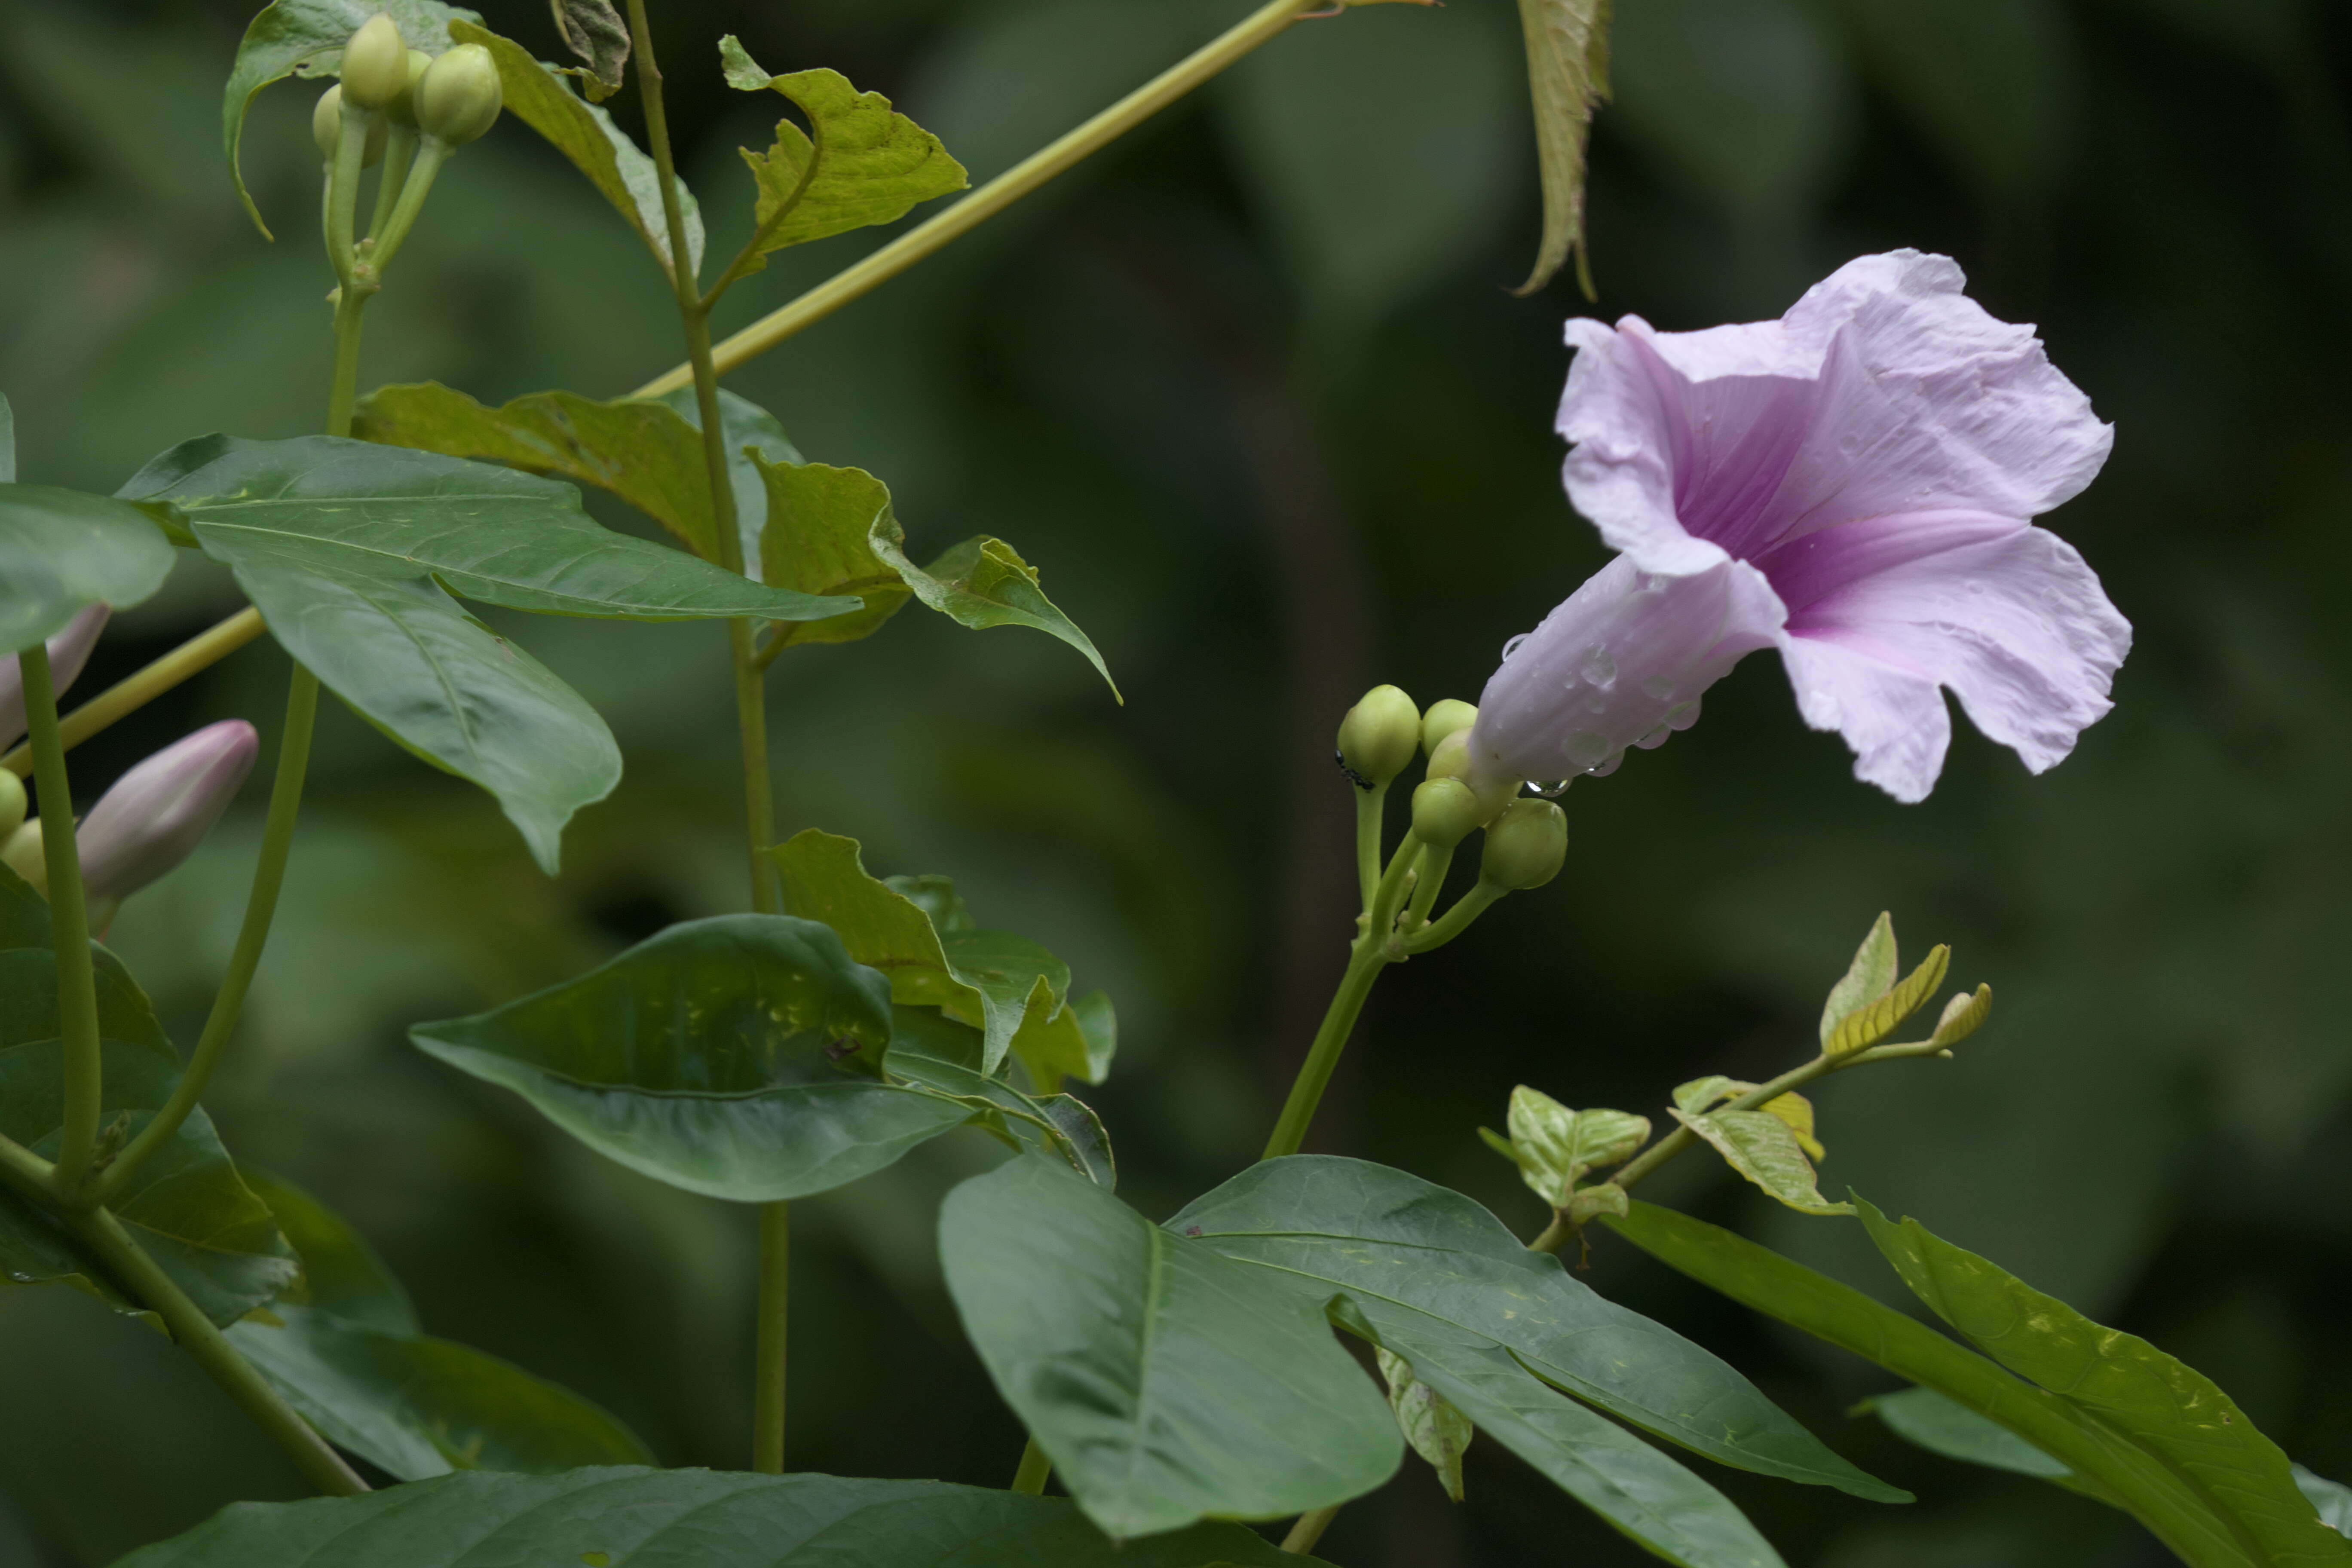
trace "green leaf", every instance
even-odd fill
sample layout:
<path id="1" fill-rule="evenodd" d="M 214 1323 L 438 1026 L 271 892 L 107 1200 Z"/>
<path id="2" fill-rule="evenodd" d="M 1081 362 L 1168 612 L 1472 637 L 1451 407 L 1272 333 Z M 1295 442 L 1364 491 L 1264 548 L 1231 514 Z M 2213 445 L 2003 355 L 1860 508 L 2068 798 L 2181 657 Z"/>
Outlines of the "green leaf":
<path id="1" fill-rule="evenodd" d="M 312 1196 L 283 1182 L 257 1177 L 252 1184 L 272 1209 L 300 1258 L 302 1275 L 268 1310 L 229 1327 L 229 1339 L 294 1407 L 331 1441 L 405 1481 L 468 1468 L 550 1472 L 596 1463 L 651 1463 L 651 1457 L 637 1439 L 601 1408 L 495 1357 L 422 1333 L 405 1292 L 356 1232 Z"/>
<path id="2" fill-rule="evenodd" d="M 1322 1301 L 1344 1292 L 1379 1338 L 1499 1441 L 1512 1442 L 1472 1399 L 1442 1378 L 1485 1378 L 1517 1368 L 1650 1433 L 1728 1465 L 1883 1501 L 1908 1500 L 1908 1495 L 1874 1479 L 1831 1451 L 1727 1363 L 1661 1325 L 1606 1300 L 1570 1276 L 1554 1257 L 1530 1251 L 1490 1213 L 1468 1198 L 1385 1166 L 1337 1157 L 1295 1156 L 1257 1164 L 1186 1207 L 1166 1224 Z"/>
<path id="3" fill-rule="evenodd" d="M 1820 1041 L 1826 1049 L 1837 1027 L 1847 1016 L 1885 995 L 1893 986 L 1899 972 L 1898 951 L 1889 912 L 1882 911 L 1859 947 L 1846 974 L 1833 987 L 1827 999 L 1820 1024 Z"/>
<path id="4" fill-rule="evenodd" d="M 1948 969 L 1949 948 L 1938 943 L 1921 964 L 1887 993 L 1843 1016 L 1824 1043 L 1824 1050 L 1831 1056 L 1843 1056 L 1870 1047 L 1885 1040 L 1902 1021 L 1924 1005 L 1940 986 Z"/>
<path id="5" fill-rule="evenodd" d="M 189 526 L 209 553 L 232 563 L 265 557 L 336 575 L 413 582 L 431 577 L 467 599 L 531 612 L 652 621 L 753 616 L 774 619 L 816 618 L 856 610 L 856 605 L 767 587 L 656 543 L 603 529 L 587 517 L 572 485 L 435 452 L 327 436 L 261 442 L 212 435 L 185 442 L 151 461 L 124 489 L 124 499 L 164 510 Z"/>
<path id="6" fill-rule="evenodd" d="M 2298 1464 L 2293 1467 L 2294 1479 L 2304 1496 L 2312 1504 L 2325 1523 L 2341 1534 L 2352 1535 L 2352 1488 L 2323 1478 Z"/>
<path id="7" fill-rule="evenodd" d="M 1608 36 L 1612 0 L 1518 0 L 1527 53 L 1544 206 L 1543 230 L 1537 262 L 1518 294 L 1531 294 L 1547 284 L 1574 251 L 1578 257 L 1580 280 L 1588 298 L 1594 296 L 1585 253 L 1586 142 L 1594 109 L 1608 97 Z"/>
<path id="8" fill-rule="evenodd" d="M 582 73 L 591 100 L 600 101 L 620 90 L 632 44 L 627 26 L 607 0 L 551 0 L 554 19 L 567 47 L 589 64 L 586 71 Z"/>
<path id="9" fill-rule="evenodd" d="M 741 90 L 774 89 L 807 115 L 807 133 L 788 120 L 778 122 L 774 145 L 764 155 L 740 150 L 758 186 L 753 247 L 742 271 L 761 270 L 766 253 L 870 226 L 893 222 L 921 202 L 966 188 L 967 173 L 934 137 L 900 113 L 880 93 L 860 92 L 841 74 L 823 68 L 772 77 L 759 67 L 730 34 L 719 42 L 728 84 Z"/>
<path id="10" fill-rule="evenodd" d="M 2052 1391 L 2171 1471 L 2228 1529 L 2216 1547 L 2239 1550 L 2255 1563 L 2352 1562 L 2352 1544 L 2320 1522 L 2295 1484 L 2287 1457 L 2210 1380 L 2141 1339 L 2097 1324 L 2054 1298 L 2032 1289 L 1982 1258 L 1941 1240 L 1912 1218 L 1892 1223 L 1869 1204 L 1856 1200 L 1873 1240 L 1921 1300 L 1978 1348 L 2016 1374 Z"/>
<path id="11" fill-rule="evenodd" d="M 1391 1409 L 1409 1447 L 1433 1468 L 1449 1498 L 1459 1503 L 1465 1497 L 1462 1461 L 1474 1435 L 1474 1426 L 1457 1408 L 1414 1375 L 1410 1363 L 1384 1349 L 1377 1349 L 1376 1363 L 1388 1388 Z"/>
<path id="12" fill-rule="evenodd" d="M 941 1208 L 939 1242 L 948 1284 L 969 1335 L 997 1386 L 1089 1517 L 1114 1537 L 1150 1536 L 1210 1516 L 1265 1520 L 1342 1502 L 1381 1485 L 1398 1467 L 1403 1443 L 1383 1398 L 1332 1333 L 1319 1303 L 1148 1221 L 1111 1194 L 1056 1163 L 1025 1156 L 954 1188 Z"/>
<path id="13" fill-rule="evenodd" d="M 2069 1468 L 2000 1426 L 1930 1388 L 1916 1387 L 1866 1400 L 1857 1410 L 1875 1414 L 1888 1428 L 1916 1446 L 1954 1459 L 2054 1481 L 2073 1477 Z"/>
<path id="14" fill-rule="evenodd" d="M 966 1120 L 967 1109 L 890 1082 L 884 1076 L 891 1026 L 887 979 L 854 963 L 832 931 L 812 921 L 776 915 L 732 915 L 677 924 L 590 973 L 479 1016 L 415 1026 L 410 1036 L 419 1047 L 483 1079 L 515 1090 L 564 1131 L 614 1161 L 685 1190 L 740 1202 L 767 1202 L 824 1192 L 892 1163 L 908 1150 Z"/>
<path id="15" fill-rule="evenodd" d="M 479 22 L 477 12 L 428 0 L 276 0 L 254 17 L 242 38 L 224 94 L 224 145 L 239 198 L 265 237 L 270 235 L 242 180 L 239 151 L 242 129 L 252 102 L 263 88 L 291 74 L 308 78 L 339 75 L 342 48 L 360 26 L 379 13 L 390 15 L 409 46 L 437 56 L 451 46 L 450 22 L 459 18 Z"/>
<path id="16" fill-rule="evenodd" d="M 652 160 L 615 125 L 607 110 L 583 101 L 568 85 L 561 68 L 542 64 L 520 46 L 475 24 L 477 20 L 453 22 L 448 33 L 455 41 L 480 44 L 489 49 L 498 66 L 506 110 L 524 121 L 573 163 L 637 231 L 667 270 L 671 269 L 671 253 L 657 174 Z M 675 184 L 688 228 L 688 275 L 699 273 L 705 239 L 698 204 L 681 179 Z"/>
<path id="17" fill-rule="evenodd" d="M 117 1568 L 306 1568 L 321 1563 L 397 1564 L 399 1568 L 478 1568 L 486 1542 L 525 1542 L 531 1564 L 691 1563 L 694 1568 L 838 1568 L 848 1563 L 917 1568 L 1196 1568 L 1210 1563 L 1243 1568 L 1314 1567 L 1315 1559 L 1282 1553 L 1240 1525 L 1207 1525 L 1153 1540 L 1114 1544 L 1092 1528 L 1068 1501 L 929 1481 L 847 1479 L 821 1475 L 598 1468 L 544 1477 L 469 1472 L 351 1498 L 234 1505 L 190 1532 L 123 1557 Z"/>
<path id="18" fill-rule="evenodd" d="M 16 437 L 12 406 L 5 395 L 0 395 L 0 484 L 13 485 L 16 479 Z"/>
<path id="19" fill-rule="evenodd" d="M 1790 1122 L 1769 1110 L 1723 1110 L 1695 1116 L 1677 1108 L 1672 1111 L 1677 1121 L 1711 1145 L 1737 1172 L 1777 1200 L 1803 1213 L 1823 1215 L 1853 1214 L 1852 1205 L 1829 1202 L 1816 1190 L 1816 1174 Z"/>
<path id="20" fill-rule="evenodd" d="M 0 483 L 0 652 L 11 654 L 57 635 L 80 610 L 99 602 L 121 607 L 141 603 L 161 586 L 175 560 L 173 545 L 152 520 L 121 501 L 53 487 Z M 13 422 L 7 431 L 13 468 Z"/>
<path id="21" fill-rule="evenodd" d="M 887 506 L 873 522 L 868 538 L 875 554 L 891 567 L 926 605 L 974 630 L 1006 625 L 1026 626 L 1048 633 L 1083 654 L 1112 689 L 1116 700 L 1124 702 L 1101 658 L 1087 637 L 1043 595 L 1038 574 L 1003 541 L 978 536 L 952 548 L 926 569 L 917 568 L 904 553 L 904 532 Z"/>
<path id="22" fill-rule="evenodd" d="M 764 526 L 760 534 L 757 555 L 764 580 L 809 594 L 859 594 L 866 603 L 864 611 L 827 620 L 779 627 L 775 635 L 784 642 L 850 642 L 871 635 L 906 603 L 911 591 L 897 568 L 877 554 L 869 538 L 878 520 L 889 514 L 890 494 L 881 482 L 861 469 L 753 458 L 763 487 Z"/>
<path id="23" fill-rule="evenodd" d="M 2269 1568 L 2284 1563 L 2352 1563 L 2347 1544 L 2297 1531 L 2292 1556 L 2281 1556 L 2223 1515 L 2192 1478 L 2091 1409 L 2037 1386 L 1910 1317 L 1740 1237 L 1671 1210 L 1634 1203 L 1627 1217 L 1602 1222 L 1667 1265 L 1759 1311 L 1824 1339 L 1997 1423 L 2074 1472 L 2075 1487 L 2128 1511 L 2193 1568 Z"/>
<path id="24" fill-rule="evenodd" d="M 721 387 L 719 398 L 745 572 L 780 587 L 798 587 L 788 576 L 769 577 L 762 573 L 762 542 L 768 506 L 767 489 L 758 466 L 761 460 L 799 464 L 803 458 L 774 416 L 765 409 Z M 688 384 L 660 398 L 683 418 L 698 441 L 701 427 L 697 392 Z M 850 616 L 827 617 L 838 621 Z"/>
<path id="25" fill-rule="evenodd" d="M 1594 1169 L 1624 1162 L 1649 1140 L 1651 1126 L 1647 1119 L 1612 1110 L 1574 1110 L 1541 1092 L 1521 1084 L 1513 1090 L 1508 1111 L 1509 1139 L 1492 1142 L 1516 1162 L 1527 1184 L 1555 1209 L 1567 1207 L 1576 1183 Z"/>
<path id="26" fill-rule="evenodd" d="M 1107 1132 L 1092 1110 L 1069 1095 L 1032 1096 L 982 1068 L 983 1044 L 980 1031 L 946 1017 L 934 1008 L 898 1005 L 893 1006 L 893 1036 L 888 1066 L 894 1075 L 957 1099 L 972 1111 L 971 1121 L 1014 1148 L 1034 1148 L 1051 1153 L 1108 1190 L 1116 1188 L 1116 1166 Z"/>
<path id="27" fill-rule="evenodd" d="M 888 974 L 894 1001 L 940 1007 L 950 1016 L 984 1030 L 983 1072 L 993 1074 L 1010 1053 L 1018 1055 L 1044 1084 L 1045 1073 L 1078 1075 L 1092 1082 L 1108 1070 L 1113 1037 L 1105 1026 L 1108 1001 L 1085 1004 L 1106 1041 L 1099 1048 L 1068 1000 L 1069 969 L 1040 945 L 1011 933 L 960 928 L 940 935 L 921 906 L 864 869 L 857 841 L 809 828 L 767 852 L 780 872 L 786 908 L 803 919 L 822 921 L 838 933 L 853 958 Z"/>

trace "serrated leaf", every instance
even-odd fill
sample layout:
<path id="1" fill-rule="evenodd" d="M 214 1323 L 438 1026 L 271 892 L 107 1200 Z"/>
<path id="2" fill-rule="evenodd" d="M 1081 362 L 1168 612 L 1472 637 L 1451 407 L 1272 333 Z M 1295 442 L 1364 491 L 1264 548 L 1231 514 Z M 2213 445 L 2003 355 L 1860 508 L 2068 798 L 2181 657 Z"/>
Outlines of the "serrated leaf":
<path id="1" fill-rule="evenodd" d="M 1906 1018 L 1926 1003 L 1941 984 L 1948 969 L 1949 948 L 1938 943 L 1921 964 L 1888 992 L 1848 1013 L 1836 1023 L 1823 1047 L 1831 1057 L 1848 1055 L 1883 1042 Z"/>
<path id="2" fill-rule="evenodd" d="M 53 487 L 0 483 L 0 658 L 55 637 L 80 611 L 97 603 L 123 607 L 142 602 L 161 586 L 176 559 L 173 545 L 152 520 L 124 501 Z"/>
<path id="3" fill-rule="evenodd" d="M 1830 992 L 1820 1023 L 1820 1040 L 1826 1049 L 1837 1026 L 1848 1015 L 1885 994 L 1893 986 L 1899 973 L 1898 951 L 1889 912 L 1881 912 L 1860 945 L 1847 973 Z"/>
<path id="4" fill-rule="evenodd" d="M 593 1468 L 549 1477 L 472 1471 L 349 1498 L 232 1505 L 190 1532 L 123 1557 L 117 1568 L 316 1568 L 324 1563 L 396 1564 L 398 1568 L 473 1568 L 488 1542 L 526 1541 L 533 1564 L 691 1563 L 695 1568 L 838 1568 L 846 1564 L 933 1568 L 1323 1568 L 1316 1559 L 1281 1552 L 1246 1527 L 1218 1522 L 1146 1541 L 1115 1543 L 1095 1530 L 1070 1500 L 929 1481 L 849 1479 L 808 1473 L 776 1476 L 707 1470 Z"/>
<path id="5" fill-rule="evenodd" d="M 1024 1156 L 953 1189 L 940 1209 L 939 1254 L 965 1329 L 1001 1394 L 1054 1463 L 1056 1476 L 1100 1528 L 1121 1539 L 1183 1528 L 1206 1516 L 1264 1520 L 1342 1502 L 1382 1483 L 1397 1468 L 1404 1446 L 1384 1400 L 1328 1327 L 1320 1304 L 1201 1243 L 1162 1228 L 1058 1163 Z"/>
<path id="6" fill-rule="evenodd" d="M 410 1037 L 420 1048 L 482 1079 L 512 1089 L 566 1131 L 610 1159 L 685 1190 L 740 1202 L 769 1202 L 828 1190 L 892 1163 L 908 1150 L 961 1122 L 968 1110 L 891 1081 L 887 1075 L 890 1025 L 888 980 L 856 963 L 829 928 L 789 916 L 742 914 L 680 923 L 586 973 L 482 1015 L 415 1026 Z"/>
<path id="7" fill-rule="evenodd" d="M 657 174 L 652 160 L 618 129 L 606 110 L 584 101 L 568 86 L 563 73 L 535 59 L 527 49 L 471 22 L 459 19 L 450 26 L 450 37 L 459 42 L 479 43 L 489 49 L 498 66 L 506 110 L 529 125 L 573 163 L 640 235 L 667 270 L 671 267 L 670 247 Z M 676 183 L 688 236 L 689 277 L 698 273 L 703 258 L 704 234 L 698 204 L 681 179 Z"/>
<path id="8" fill-rule="evenodd" d="M 1780 1202 L 1804 1213 L 1825 1215 L 1853 1214 L 1852 1205 L 1826 1201 L 1816 1189 L 1817 1177 L 1790 1122 L 1766 1110 L 1720 1110 L 1696 1117 L 1676 1108 L 1673 1112 L 1677 1121 L 1716 1149 L 1737 1172 Z"/>
<path id="9" fill-rule="evenodd" d="M 567 47 L 589 64 L 585 77 L 591 100 L 600 101 L 620 89 L 633 43 L 626 25 L 607 0 L 550 0 L 554 21 Z"/>
<path id="10" fill-rule="evenodd" d="M 1004 542 L 983 535 L 965 541 L 935 560 L 928 569 L 916 567 L 904 552 L 905 536 L 894 515 L 887 509 L 874 521 L 868 538 L 876 555 L 889 565 L 927 606 L 976 630 L 1013 624 L 1046 632 L 1083 654 L 1112 689 L 1115 699 L 1124 703 L 1098 652 L 1086 635 L 1043 594 L 1038 574 Z"/>
<path id="11" fill-rule="evenodd" d="M 1532 273 L 1517 292 L 1528 295 L 1547 284 L 1573 252 L 1578 255 L 1579 277 L 1589 299 L 1593 292 L 1585 255 L 1586 142 L 1593 112 L 1608 96 L 1608 37 L 1612 0 L 1518 0 L 1528 60 L 1544 209 L 1542 237 Z"/>
<path id="12" fill-rule="evenodd" d="M 1381 1347 L 1375 1351 L 1377 1365 L 1386 1384 L 1392 1411 L 1408 1446 L 1433 1468 L 1448 1496 L 1455 1502 L 1464 1501 L 1463 1458 L 1474 1436 L 1474 1426 L 1461 1412 L 1429 1385 L 1416 1380 L 1410 1363 Z"/>
<path id="13" fill-rule="evenodd" d="M 907 603 L 911 592 L 898 569 L 875 552 L 870 535 L 877 521 L 888 513 L 891 502 L 887 487 L 862 469 L 754 458 L 754 466 L 763 487 L 764 525 L 759 536 L 757 557 L 763 578 L 771 583 L 813 594 L 860 595 L 864 610 L 826 621 L 780 626 L 772 635 L 783 644 L 846 642 L 868 637 Z"/>
<path id="14" fill-rule="evenodd" d="M 450 22 L 459 19 L 479 22 L 479 13 L 430 0 L 276 0 L 257 15 L 243 36 L 226 87 L 224 98 L 224 143 L 238 197 L 265 237 L 270 236 L 242 179 L 240 158 L 241 130 L 253 100 L 262 89 L 291 74 L 310 78 L 339 75 L 341 51 L 352 34 L 375 14 L 390 15 L 408 46 L 436 56 L 451 47 Z"/>
<path id="15" fill-rule="evenodd" d="M 807 133 L 788 120 L 777 123 L 774 145 L 764 154 L 740 150 L 758 186 L 753 247 L 741 268 L 746 273 L 762 268 L 766 253 L 898 218 L 921 202 L 967 187 L 967 173 L 937 139 L 893 109 L 887 97 L 858 90 L 841 74 L 823 68 L 772 77 L 758 67 L 730 34 L 719 42 L 726 80 L 739 90 L 773 89 L 797 106 L 809 119 Z"/>

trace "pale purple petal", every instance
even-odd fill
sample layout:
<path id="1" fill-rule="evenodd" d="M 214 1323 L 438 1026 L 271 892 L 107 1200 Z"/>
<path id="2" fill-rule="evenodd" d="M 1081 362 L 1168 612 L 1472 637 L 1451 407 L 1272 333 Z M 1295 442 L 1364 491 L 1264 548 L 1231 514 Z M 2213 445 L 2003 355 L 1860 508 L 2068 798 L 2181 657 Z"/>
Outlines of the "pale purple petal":
<path id="1" fill-rule="evenodd" d="M 259 744 L 253 725 L 231 719 L 205 727 L 132 767 L 100 800 L 79 827 L 76 839 L 86 892 L 92 900 L 124 897 L 158 879 L 185 860 L 221 816 L 252 769 Z"/>
<path id="2" fill-rule="evenodd" d="M 1629 746 L 1656 743 L 1696 720 L 1700 695 L 1745 655 L 1777 641 L 1786 613 L 1761 574 L 1744 563 L 1726 562 L 1701 573 L 1678 577 L 1646 573 L 1622 555 L 1591 577 L 1510 651 L 1485 689 L 1468 743 L 1474 788 L 1527 780 L 1548 781 L 1612 770 Z"/>
<path id="3" fill-rule="evenodd" d="M 92 605 L 73 616 L 65 628 L 46 643 L 54 690 L 60 694 L 79 677 L 111 612 L 106 605 Z M 18 658 L 13 655 L 0 660 L 0 748 L 10 746 L 26 735 L 27 725 L 25 694 Z"/>
<path id="4" fill-rule="evenodd" d="M 1811 728 L 1840 731 L 1855 754 L 1855 775 L 1907 805 L 1926 799 L 1939 775 L 1949 741 L 1950 724 L 1942 692 L 1934 679 L 1889 664 L 1860 648 L 1835 642 L 1791 638 L 1782 647 L 1783 660 L 1796 691 L 1801 712 Z"/>

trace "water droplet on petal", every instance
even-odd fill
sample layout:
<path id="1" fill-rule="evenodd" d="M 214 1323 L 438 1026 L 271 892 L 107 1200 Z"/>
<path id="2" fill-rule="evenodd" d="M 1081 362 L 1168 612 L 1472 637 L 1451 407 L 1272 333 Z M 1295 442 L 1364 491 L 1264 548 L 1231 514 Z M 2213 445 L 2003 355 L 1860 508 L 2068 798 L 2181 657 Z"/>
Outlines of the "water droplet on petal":
<path id="1" fill-rule="evenodd" d="M 1522 633 L 1510 637 L 1503 647 L 1501 653 L 1501 660 L 1507 663 L 1517 649 L 1533 634 L 1529 633 Z"/>
<path id="2" fill-rule="evenodd" d="M 1601 763 L 1586 770 L 1587 776 L 1605 777 L 1614 773 L 1621 766 L 1623 760 L 1623 752 L 1619 751 Z"/>
<path id="3" fill-rule="evenodd" d="M 1636 747 L 1647 750 L 1655 749 L 1664 743 L 1674 731 L 1664 723 L 1633 742 Z"/>
<path id="4" fill-rule="evenodd" d="M 1581 677 L 1591 684 L 1605 690 L 1614 684 L 1618 674 L 1616 662 L 1604 645 L 1595 644 L 1588 650 L 1580 669 Z"/>
<path id="5" fill-rule="evenodd" d="M 1640 687 L 1643 694 L 1653 699 L 1661 700 L 1673 697 L 1676 687 L 1676 680 L 1672 677 L 1661 675 L 1646 679 Z"/>
<path id="6" fill-rule="evenodd" d="M 1606 736 L 1592 731 L 1579 731 L 1569 735 L 1562 745 L 1562 752 L 1571 767 L 1580 772 L 1591 770 L 1609 757 L 1613 749 Z"/>
<path id="7" fill-rule="evenodd" d="M 1685 731 L 1696 722 L 1700 715 L 1701 702 L 1695 699 L 1670 710 L 1662 717 L 1664 727 L 1673 731 Z"/>
<path id="8" fill-rule="evenodd" d="M 1546 798 L 1556 798 L 1564 794 L 1573 781 L 1572 777 L 1559 779 L 1548 785 L 1533 780 L 1526 781 L 1528 787 L 1539 796 Z"/>

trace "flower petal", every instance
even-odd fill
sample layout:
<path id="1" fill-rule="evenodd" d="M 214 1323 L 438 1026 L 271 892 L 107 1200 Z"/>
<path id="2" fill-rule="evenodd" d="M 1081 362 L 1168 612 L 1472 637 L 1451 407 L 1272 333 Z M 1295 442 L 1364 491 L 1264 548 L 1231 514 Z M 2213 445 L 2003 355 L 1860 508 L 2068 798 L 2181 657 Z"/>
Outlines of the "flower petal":
<path id="1" fill-rule="evenodd" d="M 1950 687 L 1983 734 L 2015 750 L 2032 772 L 2042 772 L 2070 753 L 2082 730 L 2108 711 L 2113 675 L 2129 650 L 2131 631 L 2078 552 L 2048 531 L 1979 514 L 1944 513 L 1870 520 L 1806 536 L 1761 563 L 1793 603 L 1781 647 L 1803 716 L 1814 728 L 1841 730 L 1857 753 L 1857 774 L 1906 801 L 1924 798 L 1939 771 L 1950 728 L 1937 686 Z"/>

